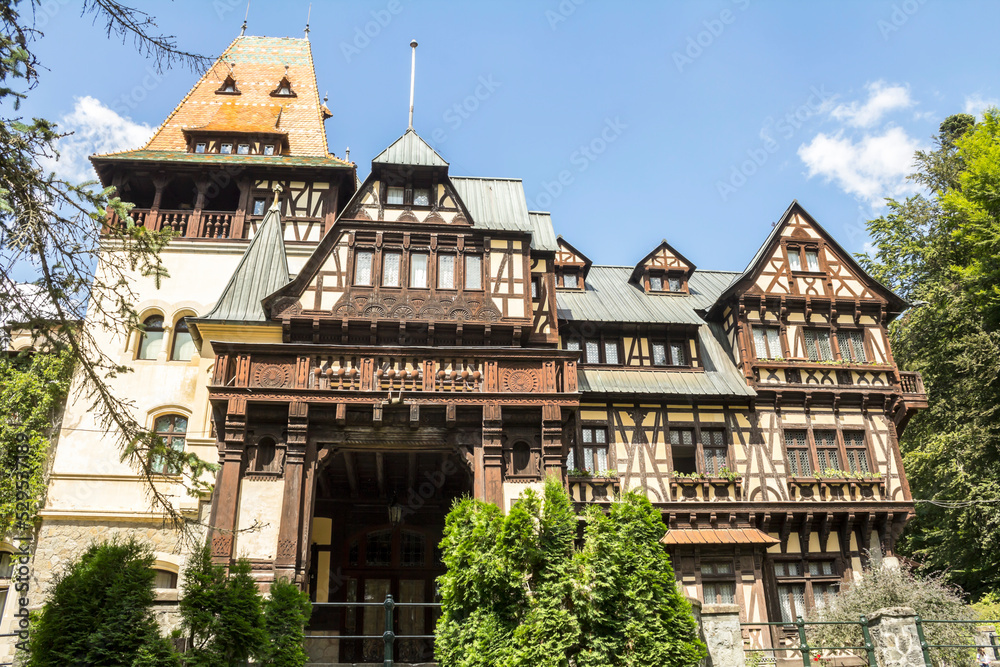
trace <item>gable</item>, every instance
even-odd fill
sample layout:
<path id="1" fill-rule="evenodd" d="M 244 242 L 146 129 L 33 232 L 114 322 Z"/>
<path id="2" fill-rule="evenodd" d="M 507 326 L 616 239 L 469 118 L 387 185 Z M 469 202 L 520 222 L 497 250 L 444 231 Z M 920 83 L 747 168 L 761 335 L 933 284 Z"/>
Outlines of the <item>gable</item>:
<path id="1" fill-rule="evenodd" d="M 717 312 L 724 300 L 735 294 L 755 294 L 769 296 L 861 300 L 881 302 L 889 307 L 890 312 L 897 313 L 908 307 L 907 302 L 867 274 L 847 251 L 797 202 L 793 202 L 776 225 L 747 268 L 720 297 L 713 310 Z"/>
<path id="2" fill-rule="evenodd" d="M 446 176 L 439 182 L 435 177 L 425 185 L 430 197 L 429 206 L 415 206 L 411 204 L 395 205 L 388 204 L 388 187 L 393 184 L 382 179 L 373 172 L 363 183 L 345 209 L 340 218 L 346 220 L 365 220 L 394 222 L 457 225 L 467 226 L 471 224 L 463 203 L 450 179 Z M 412 197 L 412 187 L 408 196 Z"/>
<path id="3" fill-rule="evenodd" d="M 590 268 L 592 261 L 580 252 L 570 244 L 560 235 L 557 239 L 558 249 L 556 253 L 555 262 L 556 266 L 571 266 L 583 268 Z"/>

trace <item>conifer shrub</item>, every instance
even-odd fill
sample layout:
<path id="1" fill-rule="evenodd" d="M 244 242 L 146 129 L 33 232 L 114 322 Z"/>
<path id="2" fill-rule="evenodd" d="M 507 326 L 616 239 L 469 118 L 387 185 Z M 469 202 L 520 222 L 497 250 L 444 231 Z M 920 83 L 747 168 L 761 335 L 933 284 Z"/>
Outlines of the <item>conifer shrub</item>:
<path id="1" fill-rule="evenodd" d="M 284 579 L 275 582 L 271 587 L 269 600 L 265 603 L 264 622 L 269 641 L 262 664 L 271 667 L 303 667 L 308 661 L 308 657 L 304 649 L 304 628 L 311 615 L 312 608 L 308 594 L 300 590 L 298 586 Z"/>
<path id="2" fill-rule="evenodd" d="M 548 479 L 541 497 L 529 489 L 506 516 L 494 505 L 470 499 L 458 500 L 448 516 L 441 548 L 447 571 L 439 580 L 443 611 L 437 627 L 436 656 L 442 667 L 560 667 L 565 665 L 686 667 L 696 665 L 706 654 L 690 606 L 676 587 L 670 561 L 659 541 L 667 530 L 661 518 L 646 498 L 633 493 L 612 504 L 607 516 L 597 507 L 588 509 L 582 546 L 576 543 L 578 521 L 571 500 L 559 480 Z"/>
<path id="3" fill-rule="evenodd" d="M 167 667 L 178 664 L 177 658 L 169 644 L 160 634 L 152 609 L 155 600 L 153 564 L 155 560 L 151 546 L 134 538 L 122 539 L 115 537 L 109 541 L 90 545 L 80 558 L 58 575 L 31 633 L 27 663 L 29 667 L 99 666 L 104 667 Z"/>
<path id="4" fill-rule="evenodd" d="M 185 570 L 184 592 L 180 604 L 182 626 L 190 641 L 189 651 L 184 655 L 184 664 L 193 667 L 235 667 L 246 664 L 251 658 L 263 656 L 268 644 L 264 623 L 262 596 L 252 575 L 249 561 L 240 558 L 227 572 L 220 566 L 213 564 L 207 546 L 193 554 Z"/>

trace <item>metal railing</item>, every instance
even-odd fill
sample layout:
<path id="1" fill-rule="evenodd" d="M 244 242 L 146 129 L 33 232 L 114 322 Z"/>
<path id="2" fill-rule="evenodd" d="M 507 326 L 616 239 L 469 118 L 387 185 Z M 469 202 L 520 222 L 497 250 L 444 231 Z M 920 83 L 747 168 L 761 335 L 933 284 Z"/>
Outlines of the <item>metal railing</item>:
<path id="1" fill-rule="evenodd" d="M 982 648 L 992 650 L 994 659 L 1000 659 L 1000 646 L 997 642 L 995 629 L 1000 620 L 939 620 L 923 619 L 918 615 L 915 620 L 919 639 L 926 667 L 933 667 L 929 649 L 968 649 L 972 650 Z M 990 634 L 990 644 L 930 644 L 926 641 L 923 624 L 946 624 L 963 625 L 994 626 L 994 632 Z"/>
<path id="2" fill-rule="evenodd" d="M 434 639 L 436 635 L 397 635 L 394 630 L 394 609 L 399 608 L 422 608 L 441 609 L 441 603 L 409 602 L 395 602 L 392 595 L 387 595 L 384 602 L 338 602 L 312 603 L 312 607 L 343 608 L 383 608 L 385 612 L 385 631 L 380 635 L 320 635 L 308 634 L 304 635 L 304 639 L 349 640 L 383 640 L 384 644 L 383 667 L 393 667 L 395 643 L 398 640 L 407 640 Z"/>
<path id="3" fill-rule="evenodd" d="M 760 647 L 744 647 L 744 652 L 749 655 L 755 653 L 772 653 L 776 659 L 778 653 L 797 653 L 801 655 L 803 667 L 809 667 L 813 653 L 818 656 L 825 651 L 846 651 L 863 652 L 869 667 L 878 667 L 867 616 L 860 617 L 858 622 L 806 621 L 799 615 L 794 623 L 779 622 L 741 623 L 741 627 L 783 627 L 794 626 L 798 636 L 798 646 L 789 645 L 772 648 Z M 998 642 L 996 630 L 1000 621 L 994 620 L 930 620 L 915 616 L 915 622 L 925 667 L 933 667 L 931 649 L 962 649 L 975 650 L 981 648 L 992 650 L 994 659 L 1000 658 L 1000 646 Z M 968 644 L 929 644 L 925 637 L 923 624 L 953 624 L 957 625 L 994 626 L 994 631 L 989 634 L 989 644 L 972 643 Z M 806 626 L 822 626 L 824 625 L 859 626 L 863 637 L 864 646 L 826 646 L 810 645 L 805 631 Z"/>
<path id="4" fill-rule="evenodd" d="M 868 624 L 867 618 L 862 616 L 858 622 L 806 621 L 799 615 L 795 622 L 791 624 L 785 622 L 741 623 L 741 626 L 768 626 L 786 627 L 793 624 L 797 631 L 799 645 L 770 648 L 761 647 L 749 648 L 744 647 L 744 653 L 752 653 L 756 652 L 777 654 L 779 652 L 800 653 L 804 667 L 809 667 L 811 658 L 814 653 L 818 655 L 825 651 L 849 651 L 864 652 L 869 667 L 878 667 Z M 825 625 L 860 626 L 865 646 L 815 646 L 808 643 L 805 627 L 810 626 Z"/>

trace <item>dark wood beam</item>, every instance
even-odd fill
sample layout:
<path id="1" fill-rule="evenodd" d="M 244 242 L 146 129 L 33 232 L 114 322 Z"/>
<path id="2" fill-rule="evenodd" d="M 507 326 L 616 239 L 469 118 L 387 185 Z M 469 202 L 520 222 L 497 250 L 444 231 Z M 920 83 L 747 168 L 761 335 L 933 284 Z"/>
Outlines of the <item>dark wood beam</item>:
<path id="1" fill-rule="evenodd" d="M 351 495 L 352 498 L 358 498 L 358 482 L 355 465 L 354 464 L 354 454 L 351 452 L 343 452 L 347 477 Z"/>

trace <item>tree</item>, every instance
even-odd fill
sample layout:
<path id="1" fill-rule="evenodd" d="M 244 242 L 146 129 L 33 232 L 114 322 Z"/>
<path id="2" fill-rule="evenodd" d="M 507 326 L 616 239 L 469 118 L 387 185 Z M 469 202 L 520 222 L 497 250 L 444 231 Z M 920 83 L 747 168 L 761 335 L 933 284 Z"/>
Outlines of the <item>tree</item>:
<path id="1" fill-rule="evenodd" d="M 93 326 L 125 332 L 139 326 L 130 277 L 136 271 L 159 280 L 167 276 L 158 253 L 171 235 L 135 226 L 128 213 L 132 205 L 122 201 L 111 189 L 101 189 L 94 183 L 69 183 L 46 168 L 58 152 L 59 128 L 44 118 L 25 119 L 17 114 L 21 103 L 38 82 L 41 66 L 30 47 L 41 35 L 20 12 L 42 6 L 43 0 L 0 0 L 0 100 L 14 115 L 0 115 L 0 321 L 38 330 L 49 350 L 66 350 L 72 359 L 80 392 L 89 399 L 100 424 L 120 443 L 123 458 L 143 477 L 153 504 L 179 523 L 185 520 L 153 482 L 155 473 L 149 462 L 158 456 L 183 472 L 193 493 L 206 490 L 199 477 L 213 468 L 192 454 L 176 452 L 134 418 L 131 401 L 114 395 L 108 380 L 129 370 L 107 354 L 96 344 Z M 82 12 L 103 23 L 108 35 L 128 40 L 159 69 L 181 61 L 194 67 L 207 63 L 203 57 L 180 50 L 170 36 L 157 34 L 153 17 L 114 0 L 82 0 Z M 32 266 L 37 276 L 30 291 L 13 281 L 14 268 Z M 108 209 L 126 224 L 108 225 Z M 2 469 L 0 477 L 7 478 L 12 470 Z M 78 326 L 89 315 L 88 326 Z M 115 249 L 101 254 L 101 247 Z"/>
<path id="2" fill-rule="evenodd" d="M 569 497 L 559 481 L 549 478 L 541 498 L 529 489 L 505 517 L 495 505 L 469 499 L 458 500 L 448 516 L 441 546 L 447 571 L 439 580 L 443 608 L 435 648 L 439 662 L 445 667 L 604 665 L 663 665 L 677 667 L 697 664 L 706 654 L 688 603 L 678 592 L 668 557 L 659 542 L 667 528 L 647 499 L 633 493 L 612 504 L 608 516 L 596 507 L 589 510 L 582 548 L 576 545 L 578 520 Z"/>
<path id="3" fill-rule="evenodd" d="M 186 665 L 202 667 L 224 667 L 242 665 L 252 657 L 262 656 L 267 646 L 267 636 L 265 631 L 262 599 L 252 574 L 249 561 L 240 558 L 227 573 L 224 568 L 213 563 L 207 546 L 192 555 L 185 570 L 185 579 L 180 607 L 183 627 L 190 639 L 190 647 L 184 658 Z"/>
<path id="4" fill-rule="evenodd" d="M 826 607 L 819 610 L 810 620 L 844 623 L 849 625 L 807 625 L 809 644 L 817 646 L 863 646 L 864 642 L 860 626 L 856 625 L 862 616 L 869 617 L 878 610 L 895 607 L 909 607 L 924 619 L 976 620 L 976 613 L 964 600 L 960 589 L 947 583 L 942 575 L 920 576 L 907 567 L 891 567 L 879 565 L 864 573 L 863 578 L 854 583 L 845 585 Z M 975 645 L 972 627 L 967 625 L 929 624 L 922 625 L 928 644 L 947 645 Z M 935 666 L 973 666 L 974 649 L 932 649 L 931 656 Z M 862 656 L 864 652 L 854 652 Z"/>
<path id="5" fill-rule="evenodd" d="M 151 609 L 155 599 L 153 588 L 155 575 L 151 567 L 155 561 L 151 546 L 131 538 L 123 541 L 116 538 L 106 542 L 92 545 L 58 577 L 41 611 L 30 638 L 28 667 L 59 667 L 66 665 L 113 667 L 131 667 L 139 660 L 142 647 L 147 647 L 143 664 L 149 667 L 165 667 L 176 663 L 169 646 L 160 633 Z"/>
<path id="6" fill-rule="evenodd" d="M 904 201 L 888 200 L 889 213 L 867 224 L 875 245 L 874 255 L 860 258 L 870 273 L 916 305 L 890 326 L 890 337 L 899 367 L 922 372 L 930 407 L 916 415 L 908 425 L 900 444 L 911 489 L 917 502 L 917 517 L 908 527 L 898 548 L 922 563 L 924 570 L 946 572 L 947 578 L 975 596 L 1000 587 L 1000 406 L 1000 337 L 997 288 L 1000 227 L 994 192 L 1000 191 L 996 146 L 1000 137 L 1000 115 L 992 109 L 981 124 L 968 115 L 951 116 L 942 123 L 935 150 L 916 154 L 917 171 L 911 178 L 928 190 Z"/>
<path id="7" fill-rule="evenodd" d="M 271 587 L 269 600 L 265 604 L 264 621 L 269 641 L 262 664 L 272 667 L 302 667 L 309 661 L 303 645 L 304 628 L 311 614 L 312 608 L 308 594 L 300 590 L 298 586 L 283 579 L 275 582 Z"/>

